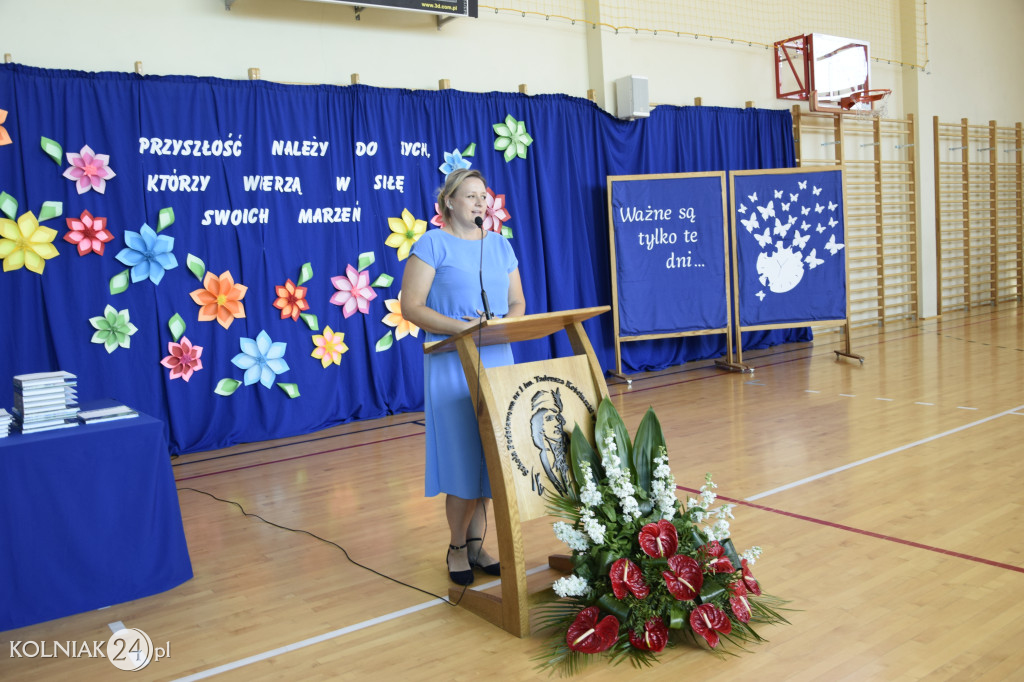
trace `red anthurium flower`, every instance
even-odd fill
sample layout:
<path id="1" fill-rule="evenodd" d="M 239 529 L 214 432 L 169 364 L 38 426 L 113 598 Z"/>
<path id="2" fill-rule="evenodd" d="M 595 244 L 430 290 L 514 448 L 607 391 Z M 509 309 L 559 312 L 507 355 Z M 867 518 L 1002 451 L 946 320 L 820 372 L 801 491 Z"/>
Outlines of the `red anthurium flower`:
<path id="1" fill-rule="evenodd" d="M 650 619 L 645 625 L 641 636 L 631 630 L 629 633 L 629 638 L 632 645 L 639 649 L 660 652 L 665 648 L 668 637 L 668 629 L 664 621 L 658 618 Z"/>
<path id="2" fill-rule="evenodd" d="M 707 570 L 712 573 L 731 573 L 736 570 L 732 565 L 730 560 L 724 556 L 724 550 L 718 541 L 711 541 L 700 548 L 700 553 L 705 563 Z"/>
<path id="3" fill-rule="evenodd" d="M 597 653 L 606 650 L 612 646 L 618 637 L 619 622 L 614 616 L 608 615 L 598 623 L 599 609 L 595 606 L 591 606 L 580 611 L 572 625 L 568 629 L 566 639 L 568 645 L 571 650 L 583 653 Z"/>
<path id="4" fill-rule="evenodd" d="M 749 592 L 757 596 L 761 596 L 761 590 L 757 581 L 752 575 L 748 567 L 748 563 L 746 559 L 741 559 L 742 571 L 742 579 L 745 586 Z"/>
<path id="5" fill-rule="evenodd" d="M 749 623 L 751 616 L 750 606 L 746 596 L 748 592 L 741 579 L 729 584 L 729 590 L 732 595 L 729 600 L 732 611 L 738 620 L 744 623 Z"/>
<path id="6" fill-rule="evenodd" d="M 649 587 L 645 584 L 639 567 L 627 558 L 621 558 L 614 562 L 609 572 L 613 591 L 617 599 L 624 599 L 627 590 L 638 599 L 643 599 L 649 595 Z"/>
<path id="7" fill-rule="evenodd" d="M 693 600 L 699 595 L 703 582 L 703 574 L 700 566 L 696 560 L 686 555 L 676 555 L 668 558 L 668 565 L 671 570 L 662 573 L 669 591 L 676 599 L 682 601 Z"/>
<path id="8" fill-rule="evenodd" d="M 706 639 L 710 647 L 714 648 L 719 642 L 719 633 L 727 634 L 731 633 L 731 623 L 726 613 L 711 604 L 703 604 L 695 608 L 690 614 L 690 622 L 692 629 Z"/>
<path id="9" fill-rule="evenodd" d="M 663 519 L 655 523 L 651 523 L 644 526 L 639 533 L 639 544 L 645 553 L 654 558 L 664 558 L 674 556 L 678 549 L 678 534 L 674 525 L 668 521 Z"/>

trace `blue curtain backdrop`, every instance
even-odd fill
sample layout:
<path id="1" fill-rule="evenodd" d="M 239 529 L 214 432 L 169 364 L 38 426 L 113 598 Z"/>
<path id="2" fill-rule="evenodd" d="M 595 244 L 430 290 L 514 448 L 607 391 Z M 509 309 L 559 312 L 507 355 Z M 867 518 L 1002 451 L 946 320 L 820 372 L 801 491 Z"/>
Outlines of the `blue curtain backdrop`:
<path id="1" fill-rule="evenodd" d="M 51 70 L 0 64 L 0 108 L 11 144 L 0 145 L 0 190 L 18 204 L 13 216 L 38 215 L 44 202 L 62 202 L 62 213 L 39 223 L 56 231 L 57 257 L 47 260 L 41 276 L 24 268 L 0 273 L 0 407 L 13 405 L 11 375 L 61 369 L 77 374 L 80 400 L 112 398 L 165 420 L 172 452 L 194 451 L 315 431 L 342 422 L 422 409 L 422 337 L 407 336 L 381 352 L 375 346 L 387 333 L 385 300 L 398 297 L 404 263 L 386 242 L 389 221 L 407 209 L 417 220 L 430 220 L 446 154 L 477 146 L 468 160 L 505 199 L 530 313 L 602 305 L 611 301 L 605 178 L 609 175 L 789 167 L 795 164 L 789 111 L 659 106 L 646 121 L 615 120 L 587 100 L 555 95 L 411 91 L 355 86 L 299 86 L 202 78 Z M 125 232 L 158 225 L 161 209 L 172 208 L 176 220 L 159 235 L 172 237 L 176 265 L 159 282 L 135 281 L 122 293 L 110 294 L 110 279 L 127 268 L 114 258 L 126 246 Z M 287 368 L 274 381 L 296 384 L 301 395 L 292 399 L 278 386 L 242 385 L 229 397 L 213 393 L 221 378 L 243 380 L 243 371 L 232 364 L 243 338 L 256 339 L 261 331 L 285 346 Z M 203 285 L 185 264 L 191 254 L 216 276 L 226 271 L 246 287 L 244 316 L 227 327 L 198 319 L 199 307 L 189 295 Z M 629 371 L 655 369 L 724 354 L 724 336 L 625 344 L 624 367 Z M 393 284 L 376 287 L 368 311 L 347 317 L 328 299 L 337 291 L 331 280 L 366 253 L 374 254 L 368 278 L 391 275 Z M 103 192 L 80 192 L 63 174 L 70 165 L 65 155 L 56 162 L 40 146 L 44 137 L 59 143 L 64 153 L 77 153 L 85 146 L 108 157 L 114 173 Z M 186 383 L 159 364 L 173 338 L 167 323 L 177 313 L 186 323 L 185 337 L 202 348 L 202 367 Z M 313 267 L 307 297 L 319 329 L 279 315 L 274 287 L 297 279 L 304 263 Z M 81 255 L 64 238 L 68 220 L 85 212 L 104 217 L 113 236 L 102 254 Z M 112 353 L 93 342 L 90 321 L 108 306 L 127 311 L 138 331 Z M 510 116 L 523 123 L 531 139 L 525 157 L 507 161 L 494 149 L 495 125 Z M 343 334 L 347 350 L 339 364 L 322 368 L 311 339 L 327 326 Z M 604 368 L 614 367 L 610 314 L 585 325 Z M 518 345 L 517 360 L 534 360 L 570 352 L 568 341 L 560 337 Z M 809 338 L 806 329 L 745 334 L 744 349 Z M 250 222 L 215 224 L 233 211 Z"/>

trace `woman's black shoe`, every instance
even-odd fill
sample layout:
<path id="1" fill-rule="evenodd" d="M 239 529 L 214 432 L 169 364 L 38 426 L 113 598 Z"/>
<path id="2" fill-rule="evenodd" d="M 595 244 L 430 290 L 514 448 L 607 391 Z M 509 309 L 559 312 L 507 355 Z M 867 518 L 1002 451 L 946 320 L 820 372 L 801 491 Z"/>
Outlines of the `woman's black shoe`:
<path id="1" fill-rule="evenodd" d="M 500 563 L 498 562 L 485 566 L 481 564 L 472 556 L 472 552 L 469 553 L 470 558 L 469 560 L 471 568 L 479 568 L 489 575 L 500 576 Z M 466 543 L 480 542 L 481 546 L 476 553 L 478 557 L 482 549 L 482 538 L 468 538 Z"/>
<path id="2" fill-rule="evenodd" d="M 449 567 L 448 571 L 450 579 L 454 583 L 461 586 L 466 586 L 474 582 L 474 576 L 472 570 L 451 571 Z M 458 551 L 466 548 L 466 545 L 459 546 L 449 545 L 448 553 L 446 555 L 446 567 L 448 559 L 452 550 Z"/>

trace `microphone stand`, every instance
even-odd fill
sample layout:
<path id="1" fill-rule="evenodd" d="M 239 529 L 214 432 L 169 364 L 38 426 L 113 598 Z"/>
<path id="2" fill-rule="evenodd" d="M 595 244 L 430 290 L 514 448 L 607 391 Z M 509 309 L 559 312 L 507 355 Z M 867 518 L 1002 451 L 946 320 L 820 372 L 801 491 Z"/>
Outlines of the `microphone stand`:
<path id="1" fill-rule="evenodd" d="M 493 319 L 494 315 L 491 311 L 488 300 L 483 281 L 483 242 L 487 232 L 482 231 L 481 237 L 480 260 L 479 274 L 481 290 L 481 296 L 484 308 L 484 315 L 485 319 Z M 483 219 L 478 216 L 473 220 L 477 227 L 483 230 Z"/>

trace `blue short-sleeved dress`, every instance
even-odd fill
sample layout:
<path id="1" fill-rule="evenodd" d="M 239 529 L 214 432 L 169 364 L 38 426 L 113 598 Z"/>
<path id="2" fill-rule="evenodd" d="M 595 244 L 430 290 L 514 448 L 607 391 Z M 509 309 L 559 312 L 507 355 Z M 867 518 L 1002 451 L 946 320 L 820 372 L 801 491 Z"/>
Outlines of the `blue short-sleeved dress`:
<path id="1" fill-rule="evenodd" d="M 433 496 L 443 493 L 466 499 L 491 498 L 491 491 L 474 409 L 475 396 L 470 396 L 462 365 L 456 352 L 448 352 L 424 356 L 426 441 L 425 496 Z M 433 282 L 426 299 L 426 306 L 446 316 L 460 320 L 465 316 L 475 316 L 484 309 L 480 290 L 481 268 L 492 314 L 500 318 L 508 312 L 509 274 L 516 270 L 518 262 L 511 246 L 505 238 L 495 233 L 485 232 L 481 267 L 481 240 L 464 240 L 437 228 L 424 234 L 414 245 L 411 253 L 435 270 Z M 481 348 L 482 361 L 485 367 L 508 365 L 514 362 L 510 346 L 506 344 Z M 427 332 L 425 341 L 436 341 L 447 337 Z"/>

